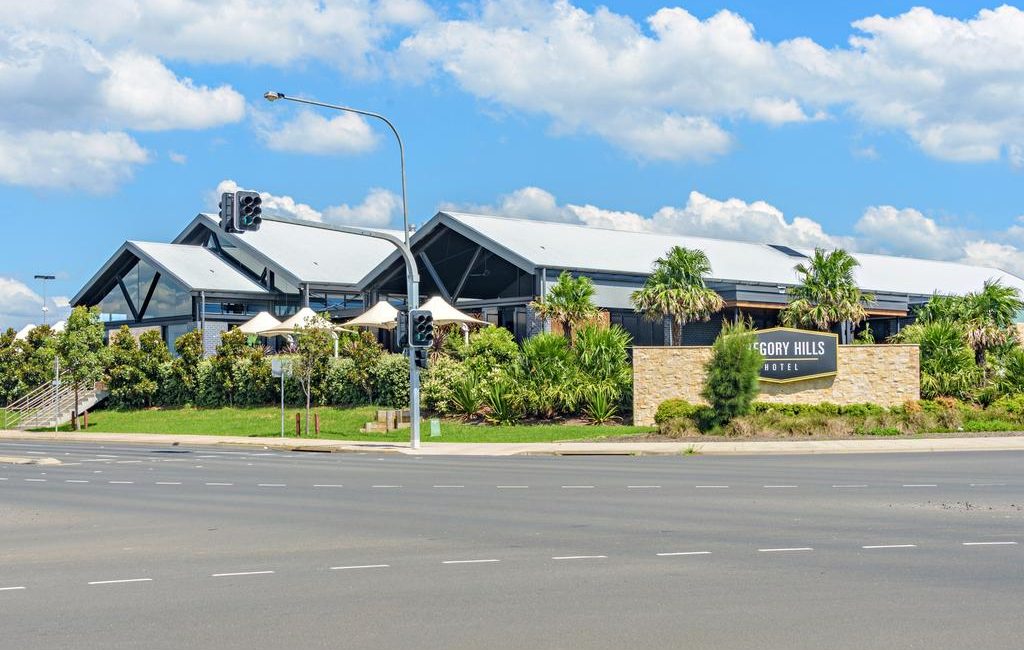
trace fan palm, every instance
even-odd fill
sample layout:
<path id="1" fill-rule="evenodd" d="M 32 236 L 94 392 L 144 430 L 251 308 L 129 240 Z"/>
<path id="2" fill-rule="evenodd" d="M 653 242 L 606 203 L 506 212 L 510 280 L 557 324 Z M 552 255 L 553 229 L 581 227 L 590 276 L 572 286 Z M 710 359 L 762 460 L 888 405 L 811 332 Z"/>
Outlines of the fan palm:
<path id="1" fill-rule="evenodd" d="M 1016 340 L 1017 335 L 1014 323 L 1018 314 L 1024 307 L 1019 291 L 1012 287 L 1006 286 L 997 281 L 986 281 L 981 291 L 969 293 L 963 296 L 947 296 L 935 295 L 916 312 L 918 323 L 949 322 L 959 324 L 964 328 L 966 341 L 973 351 L 977 365 L 985 366 L 987 352 Z"/>
<path id="2" fill-rule="evenodd" d="M 860 263 L 844 249 L 829 251 L 817 248 L 809 262 L 796 265 L 795 269 L 801 282 L 789 290 L 792 300 L 780 313 L 780 320 L 785 326 L 811 328 L 826 332 L 839 323 L 855 325 L 866 319 L 867 315 L 864 303 L 874 301 L 874 295 L 860 292 L 852 273 Z M 844 326 L 844 342 L 848 338 Z"/>
<path id="3" fill-rule="evenodd" d="M 573 329 L 580 323 L 592 319 L 599 311 L 592 301 L 595 291 L 592 280 L 586 276 L 575 278 L 567 271 L 562 271 L 558 280 L 541 300 L 531 302 L 530 305 L 542 319 L 558 321 L 571 346 L 573 339 Z"/>
<path id="4" fill-rule="evenodd" d="M 656 260 L 652 272 L 642 288 L 632 293 L 631 300 L 635 309 L 649 319 L 655 320 L 672 317 L 672 343 L 679 346 L 682 342 L 682 327 L 687 323 L 700 320 L 709 320 L 711 315 L 721 310 L 725 305 L 724 300 L 713 290 L 707 287 L 704 279 L 711 271 L 710 262 L 703 251 L 674 246 L 665 256 Z"/>

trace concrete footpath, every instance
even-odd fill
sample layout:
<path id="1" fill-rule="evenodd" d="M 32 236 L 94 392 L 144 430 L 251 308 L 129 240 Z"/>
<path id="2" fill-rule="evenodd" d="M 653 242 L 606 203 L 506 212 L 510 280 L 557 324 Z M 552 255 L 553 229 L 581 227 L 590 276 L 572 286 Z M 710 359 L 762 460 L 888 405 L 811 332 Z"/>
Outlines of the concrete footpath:
<path id="1" fill-rule="evenodd" d="M 419 456 L 447 455 L 464 456 L 567 455 L 675 455 L 695 453 L 705 455 L 743 455 L 926 452 L 951 451 L 1024 451 L 1024 435 L 951 438 L 735 441 L 721 440 L 674 442 L 634 442 L 478 443 L 450 443 L 424 442 L 420 449 L 414 450 L 406 443 L 293 438 L 115 433 L 30 432 L 3 430 L 0 434 L 0 441 L 30 440 L 39 441 L 75 441 L 118 444 L 240 446 L 297 451 L 395 453 Z"/>

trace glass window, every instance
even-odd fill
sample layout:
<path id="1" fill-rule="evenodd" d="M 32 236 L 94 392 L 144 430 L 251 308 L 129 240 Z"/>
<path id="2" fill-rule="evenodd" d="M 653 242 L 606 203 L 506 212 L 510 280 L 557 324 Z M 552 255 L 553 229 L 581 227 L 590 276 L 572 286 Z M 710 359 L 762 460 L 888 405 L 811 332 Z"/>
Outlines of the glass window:
<path id="1" fill-rule="evenodd" d="M 131 319 L 131 311 L 127 303 L 119 286 L 115 283 L 112 288 L 108 293 L 98 304 L 101 314 L 101 320 L 108 322 L 127 321 Z"/>
<path id="2" fill-rule="evenodd" d="M 185 287 L 166 274 L 162 274 L 145 313 L 144 319 L 163 318 L 179 316 L 188 316 L 192 314 L 192 299 L 191 292 Z M 148 282 L 137 305 L 141 306 L 149 287 Z M 140 262 L 140 267 L 144 265 L 148 267 L 144 262 Z M 143 269 L 141 277 L 147 272 Z"/>
<path id="3" fill-rule="evenodd" d="M 189 322 L 187 323 L 174 324 L 166 326 L 165 340 L 166 340 L 170 351 L 173 356 L 178 356 L 175 346 L 176 339 L 184 334 L 189 332 L 197 327 L 194 323 Z"/>

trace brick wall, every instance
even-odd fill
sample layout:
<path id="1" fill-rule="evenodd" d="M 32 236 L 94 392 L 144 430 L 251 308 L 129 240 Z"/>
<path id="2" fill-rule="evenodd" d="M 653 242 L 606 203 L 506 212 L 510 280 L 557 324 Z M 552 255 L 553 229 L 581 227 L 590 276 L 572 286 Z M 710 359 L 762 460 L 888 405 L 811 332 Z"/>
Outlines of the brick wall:
<path id="1" fill-rule="evenodd" d="M 851 345 L 838 347 L 838 372 L 836 376 L 779 384 L 761 382 L 758 401 L 786 403 L 810 403 L 829 402 L 838 404 L 873 403 L 885 406 L 895 406 L 920 397 L 919 351 L 917 345 Z M 701 403 L 700 393 L 705 375 L 704 365 L 711 359 L 711 347 L 636 347 L 633 352 L 634 404 L 634 421 L 636 425 L 649 426 L 654 424 L 654 415 L 659 404 L 669 398 L 680 398 L 695 403 Z"/>

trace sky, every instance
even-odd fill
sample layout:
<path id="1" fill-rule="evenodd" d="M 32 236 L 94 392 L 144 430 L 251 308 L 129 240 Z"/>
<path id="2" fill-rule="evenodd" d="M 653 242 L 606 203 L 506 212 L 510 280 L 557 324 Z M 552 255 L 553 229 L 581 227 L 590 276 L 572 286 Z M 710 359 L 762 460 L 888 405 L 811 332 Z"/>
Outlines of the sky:
<path id="1" fill-rule="evenodd" d="M 200 211 L 215 211 L 218 192 L 238 187 L 263 191 L 266 211 L 315 220 L 372 226 L 401 225 L 398 147 L 382 122 L 261 98 L 267 89 L 383 113 L 395 123 L 405 141 L 410 218 L 416 224 L 447 208 L 633 230 L 648 230 L 963 261 L 1024 273 L 1024 11 L 1012 5 L 969 2 L 718 2 L 487 0 L 106 0 L 102 12 L 74 0 L 0 3 L 0 79 L 6 99 L 0 114 L 0 328 L 40 322 L 43 286 L 32 275 L 55 274 L 46 287 L 51 321 L 124 240 L 169 241 Z"/>

